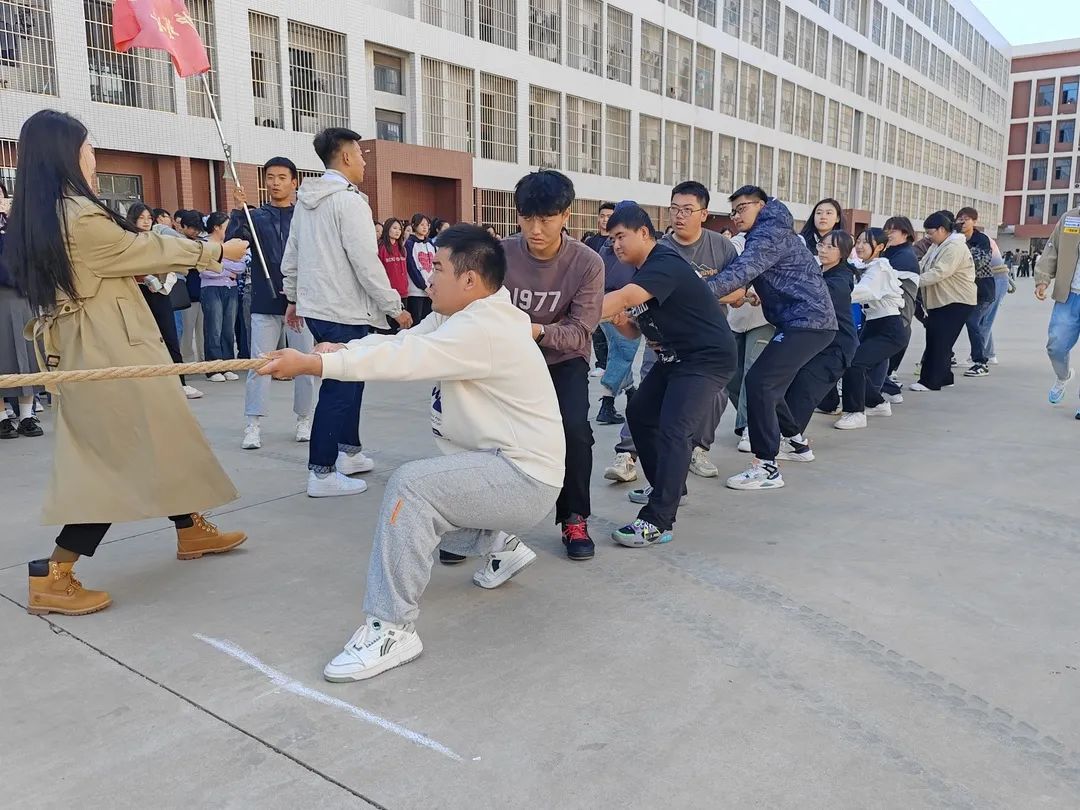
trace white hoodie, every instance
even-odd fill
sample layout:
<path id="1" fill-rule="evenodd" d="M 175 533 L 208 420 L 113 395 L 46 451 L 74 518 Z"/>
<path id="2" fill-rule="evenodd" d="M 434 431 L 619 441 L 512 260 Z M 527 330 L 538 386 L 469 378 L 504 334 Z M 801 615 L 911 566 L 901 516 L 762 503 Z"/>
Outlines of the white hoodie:
<path id="1" fill-rule="evenodd" d="M 852 303 L 863 304 L 866 319 L 871 320 L 894 315 L 899 315 L 904 305 L 903 291 L 896 273 L 888 260 L 879 256 L 866 265 L 859 280 L 852 291 L 851 297 Z"/>
<path id="2" fill-rule="evenodd" d="M 550 486 L 561 487 L 564 479 L 565 439 L 558 401 L 543 355 L 532 337 L 532 325 L 529 316 L 513 304 L 506 289 L 502 288 L 449 317 L 434 312 L 412 329 L 393 335 L 373 335 L 349 343 L 347 349 L 323 356 L 323 377 L 348 381 L 399 381 L 438 380 L 432 392 L 431 422 L 436 444 L 444 454 L 468 451 L 499 451 L 525 474 Z"/>

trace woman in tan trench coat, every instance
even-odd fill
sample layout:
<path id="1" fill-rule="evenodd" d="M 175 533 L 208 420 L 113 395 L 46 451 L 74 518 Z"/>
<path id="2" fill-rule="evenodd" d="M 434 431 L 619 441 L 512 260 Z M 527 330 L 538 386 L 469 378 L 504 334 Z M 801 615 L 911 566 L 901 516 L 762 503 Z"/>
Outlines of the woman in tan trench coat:
<path id="1" fill-rule="evenodd" d="M 219 269 L 221 258 L 241 258 L 248 244 L 238 239 L 220 246 L 138 232 L 106 208 L 93 191 L 95 160 L 85 127 L 74 117 L 46 109 L 26 120 L 20 136 L 16 194 L 5 251 L 13 277 L 40 317 L 34 327 L 44 342 L 46 363 L 57 370 L 172 363 L 155 322 L 137 286 L 135 277 L 193 268 Z M 231 550 L 247 539 L 243 532 L 221 533 L 199 513 L 239 497 L 210 449 L 174 375 L 166 377 L 62 384 L 58 387 L 55 454 L 51 481 L 43 512 L 44 524 L 64 524 L 51 559 L 30 562 L 28 611 L 35 613 L 87 614 L 110 605 L 108 593 L 83 589 L 71 572 L 80 555 L 93 555 L 111 523 L 170 516 L 176 527 L 180 560 Z"/>

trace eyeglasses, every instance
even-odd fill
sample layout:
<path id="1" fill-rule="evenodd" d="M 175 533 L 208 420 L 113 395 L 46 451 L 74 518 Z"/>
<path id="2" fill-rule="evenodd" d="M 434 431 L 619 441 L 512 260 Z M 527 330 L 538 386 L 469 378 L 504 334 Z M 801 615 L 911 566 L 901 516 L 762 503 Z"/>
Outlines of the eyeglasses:
<path id="1" fill-rule="evenodd" d="M 735 207 L 734 213 L 741 216 L 744 210 L 750 206 L 757 205 L 762 205 L 764 204 L 757 200 L 753 201 L 745 202 Z"/>
<path id="2" fill-rule="evenodd" d="M 669 207 L 669 213 L 673 218 L 686 217 L 698 212 L 706 210 L 705 208 L 694 208 L 687 206 L 682 207 L 673 205 Z"/>

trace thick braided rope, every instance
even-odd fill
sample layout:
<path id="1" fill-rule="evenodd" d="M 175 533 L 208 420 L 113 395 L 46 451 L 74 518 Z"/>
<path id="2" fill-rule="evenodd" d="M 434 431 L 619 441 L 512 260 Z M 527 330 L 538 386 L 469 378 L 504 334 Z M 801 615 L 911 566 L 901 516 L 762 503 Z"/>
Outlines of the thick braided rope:
<path id="1" fill-rule="evenodd" d="M 268 362 L 268 358 L 257 358 L 186 363 L 70 370 L 24 374 L 14 374 L 0 375 L 0 389 L 7 388 L 103 380 L 129 379 L 197 374 L 210 374 L 230 371 L 234 372 L 256 369 Z"/>

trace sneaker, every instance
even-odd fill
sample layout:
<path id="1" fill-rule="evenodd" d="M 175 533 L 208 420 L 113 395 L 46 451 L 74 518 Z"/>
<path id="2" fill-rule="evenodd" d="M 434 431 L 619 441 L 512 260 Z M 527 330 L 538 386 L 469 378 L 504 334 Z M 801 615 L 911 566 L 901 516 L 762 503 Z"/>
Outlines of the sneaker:
<path id="1" fill-rule="evenodd" d="M 894 404 L 902 404 L 904 400 L 902 394 L 894 394 L 882 393 L 882 397 L 884 398 L 885 402 L 891 405 Z"/>
<path id="2" fill-rule="evenodd" d="M 424 648 L 413 624 L 399 625 L 369 617 L 365 625 L 361 626 L 350 639 L 342 652 L 324 667 L 324 677 L 327 681 L 340 683 L 364 680 L 411 661 L 419 656 Z"/>
<path id="3" fill-rule="evenodd" d="M 777 456 L 778 460 L 794 461 L 799 462 L 810 462 L 814 461 L 815 457 L 809 443 L 797 443 L 786 437 L 782 437 L 779 452 Z"/>
<path id="4" fill-rule="evenodd" d="M 590 559 L 595 555 L 595 548 L 594 543 L 588 532 L 587 520 L 579 515 L 573 513 L 568 520 L 562 524 L 562 537 L 563 543 L 566 548 L 569 559 L 579 561 Z"/>
<path id="5" fill-rule="evenodd" d="M 612 539 L 617 543 L 626 547 L 637 548 L 667 543 L 674 539 L 672 530 L 663 531 L 654 525 L 639 518 L 632 523 L 612 532 Z"/>
<path id="6" fill-rule="evenodd" d="M 851 413 L 844 413 L 839 420 L 834 423 L 834 428 L 842 430 L 858 429 L 867 427 L 867 420 L 865 412 L 855 412 Z"/>
<path id="7" fill-rule="evenodd" d="M 888 380 L 899 387 L 903 387 L 903 385 L 900 381 L 897 372 L 894 372 L 888 375 Z"/>
<path id="8" fill-rule="evenodd" d="M 876 416 L 892 416 L 892 411 L 891 404 L 887 401 L 870 408 L 866 408 L 864 412 L 867 417 Z"/>
<path id="9" fill-rule="evenodd" d="M 648 503 L 650 496 L 653 491 L 652 485 L 642 488 L 633 490 L 628 494 L 628 498 L 631 502 L 644 505 Z M 679 505 L 682 506 L 686 504 L 688 495 L 684 493 L 680 498 Z"/>
<path id="10" fill-rule="evenodd" d="M 592 378 L 600 378 L 606 373 L 605 369 L 601 367 L 597 367 L 592 370 L 588 375 Z"/>
<path id="11" fill-rule="evenodd" d="M 17 421 L 12 417 L 0 420 L 0 440 L 7 439 L 14 439 L 19 437 Z"/>
<path id="12" fill-rule="evenodd" d="M 226 381 L 235 381 L 239 379 L 238 375 L 230 371 L 226 371 L 223 375 Z"/>
<path id="13" fill-rule="evenodd" d="M 342 451 L 337 455 L 336 468 L 339 473 L 346 476 L 369 472 L 374 468 L 374 461 L 368 457 L 361 451 L 351 455 Z"/>
<path id="14" fill-rule="evenodd" d="M 999 361 L 996 355 L 992 355 L 988 360 L 988 364 L 991 365 L 999 365 Z"/>
<path id="15" fill-rule="evenodd" d="M 766 462 L 755 459 L 749 467 L 742 473 L 727 479 L 726 486 L 733 489 L 743 490 L 776 489 L 784 486 L 784 481 L 776 464 L 772 462 Z"/>
<path id="16" fill-rule="evenodd" d="M 460 555 L 439 549 L 439 559 L 441 564 L 450 566 L 459 564 L 464 562 L 468 558 L 464 555 Z"/>
<path id="17" fill-rule="evenodd" d="M 950 362 L 950 366 L 954 368 L 962 365 L 962 364 L 953 353 Z M 970 362 L 970 357 L 969 360 Z"/>
<path id="18" fill-rule="evenodd" d="M 963 373 L 965 377 L 984 377 L 989 375 L 989 369 L 985 364 L 976 363 Z"/>
<path id="19" fill-rule="evenodd" d="M 297 417 L 295 433 L 295 442 L 309 442 L 311 437 L 312 425 L 312 416 Z"/>
<path id="20" fill-rule="evenodd" d="M 926 392 L 935 390 L 926 386 L 920 382 L 915 382 L 909 386 L 909 391 L 922 392 Z"/>
<path id="21" fill-rule="evenodd" d="M 36 397 L 33 401 L 33 413 L 41 413 L 44 411 L 44 407 L 40 401 Z"/>
<path id="22" fill-rule="evenodd" d="M 36 417 L 31 416 L 20 420 L 17 429 L 20 436 L 27 437 L 42 437 L 44 434 L 39 421 Z"/>
<path id="23" fill-rule="evenodd" d="M 842 410 L 839 406 L 833 410 L 826 410 L 819 408 L 815 408 L 815 412 L 819 414 L 828 415 L 842 415 Z"/>
<path id="24" fill-rule="evenodd" d="M 638 479 L 637 465 L 632 455 L 627 452 L 616 454 L 613 464 L 605 469 L 604 476 L 605 480 L 611 480 L 623 483 L 635 481 Z"/>
<path id="25" fill-rule="evenodd" d="M 213 382 L 222 382 L 226 381 L 224 374 L 220 373 L 215 373 L 207 376 L 207 380 Z"/>
<path id="26" fill-rule="evenodd" d="M 601 405 L 596 420 L 599 424 L 622 424 L 626 418 L 615 410 L 614 397 L 606 395 L 601 397 Z"/>
<path id="27" fill-rule="evenodd" d="M 1073 368 L 1069 368 L 1068 377 L 1064 380 L 1056 380 L 1049 393 L 1048 399 L 1050 404 L 1055 405 L 1061 402 L 1064 396 L 1066 386 L 1073 378 L 1075 373 Z"/>
<path id="28" fill-rule="evenodd" d="M 308 497 L 332 497 L 359 494 L 367 491 L 367 483 L 361 479 L 352 479 L 338 471 L 333 472 L 321 477 L 313 471 L 309 471 L 309 476 L 307 492 Z"/>
<path id="29" fill-rule="evenodd" d="M 740 437 L 737 447 L 738 452 L 748 453 L 752 452 L 751 444 L 748 430 L 747 428 Z"/>
<path id="30" fill-rule="evenodd" d="M 711 462 L 705 449 L 700 447 L 695 447 L 692 454 L 689 470 L 692 473 L 701 477 L 710 478 L 719 476 L 719 472 L 716 466 Z"/>
<path id="31" fill-rule="evenodd" d="M 536 554 L 527 545 L 514 535 L 508 535 L 504 549 L 499 552 L 491 552 L 486 555 L 484 565 L 473 574 L 473 583 L 485 589 L 494 589 L 503 584 L 532 563 L 537 559 Z"/>
<path id="32" fill-rule="evenodd" d="M 182 388 L 184 394 L 187 399 L 195 399 L 202 398 L 204 395 L 202 391 L 190 385 L 184 385 Z"/>
<path id="33" fill-rule="evenodd" d="M 261 433 L 259 424 L 248 424 L 245 428 L 241 447 L 244 449 L 257 449 L 261 448 Z"/>

